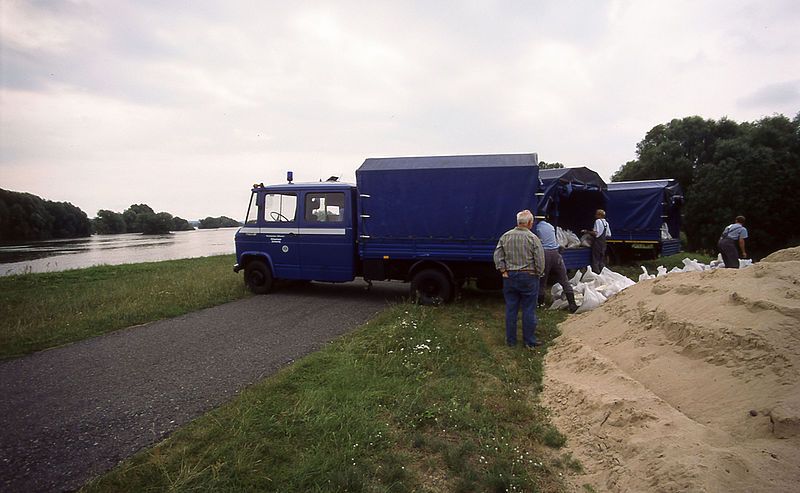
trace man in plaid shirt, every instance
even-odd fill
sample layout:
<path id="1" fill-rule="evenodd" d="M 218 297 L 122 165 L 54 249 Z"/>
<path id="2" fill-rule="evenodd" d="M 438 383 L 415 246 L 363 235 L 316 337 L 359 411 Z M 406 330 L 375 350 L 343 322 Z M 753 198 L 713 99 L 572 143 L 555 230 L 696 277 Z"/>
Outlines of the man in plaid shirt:
<path id="1" fill-rule="evenodd" d="M 522 308 L 523 339 L 527 348 L 533 349 L 541 344 L 535 339 L 535 329 L 537 324 L 536 307 L 540 278 L 544 271 L 544 252 L 540 239 L 530 230 L 533 226 L 533 215 L 528 209 L 517 213 L 517 227 L 508 231 L 501 236 L 494 252 L 494 263 L 503 278 L 503 292 L 506 304 L 506 341 L 509 346 L 515 346 L 517 341 L 517 322 L 518 310 Z"/>

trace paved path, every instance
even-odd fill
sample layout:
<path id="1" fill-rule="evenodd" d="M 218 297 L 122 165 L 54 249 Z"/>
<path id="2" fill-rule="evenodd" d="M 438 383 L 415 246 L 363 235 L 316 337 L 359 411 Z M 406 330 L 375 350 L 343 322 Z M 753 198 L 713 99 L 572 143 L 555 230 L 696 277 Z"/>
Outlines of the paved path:
<path id="1" fill-rule="evenodd" d="M 0 491 L 60 491 L 77 489 L 92 477 L 102 473 L 139 450 L 157 442 L 182 425 L 233 397 L 239 390 L 271 374 L 288 363 L 323 346 L 327 342 L 372 318 L 390 301 L 407 294 L 407 285 L 378 282 L 370 293 L 365 292 L 363 281 L 338 285 L 316 284 L 300 289 L 285 289 L 267 296 L 257 296 L 174 318 L 131 328 L 67 346 L 0 363 Z"/>

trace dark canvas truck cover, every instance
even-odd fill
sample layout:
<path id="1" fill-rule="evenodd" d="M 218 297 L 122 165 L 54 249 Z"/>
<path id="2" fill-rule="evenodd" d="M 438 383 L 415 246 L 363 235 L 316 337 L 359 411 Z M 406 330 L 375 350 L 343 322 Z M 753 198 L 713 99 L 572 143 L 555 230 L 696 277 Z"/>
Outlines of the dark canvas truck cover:
<path id="1" fill-rule="evenodd" d="M 616 182 L 608 184 L 609 203 L 607 213 L 607 217 L 611 225 L 616 240 L 638 240 L 661 241 L 661 225 L 666 222 L 672 237 L 678 239 L 680 231 L 680 207 L 683 202 L 683 194 L 679 183 L 675 180 L 665 180 L 632 181 L 628 182 Z"/>
<path id="2" fill-rule="evenodd" d="M 538 155 L 520 154 L 418 157 L 366 159 L 356 173 L 360 208 L 359 248 L 362 259 L 392 258 L 491 261 L 494 248 L 500 236 L 515 225 L 515 214 L 522 209 L 536 210 L 536 195 L 538 183 Z"/>
<path id="3" fill-rule="evenodd" d="M 606 182 L 594 171 L 585 167 L 546 169 L 539 171 L 540 183 L 537 216 L 543 218 L 549 215 L 553 225 L 569 230 L 579 236 L 582 229 L 590 229 L 594 225 L 596 209 L 605 209 L 607 201 Z M 562 256 L 568 269 L 583 268 L 591 263 L 591 250 L 585 247 L 562 250 Z"/>
<path id="4" fill-rule="evenodd" d="M 547 169 L 538 171 L 541 183 L 537 215 L 542 216 L 551 215 L 555 224 L 565 229 L 569 229 L 577 234 L 582 229 L 587 229 L 593 225 L 595 218 L 595 211 L 605 207 L 607 200 L 605 192 L 607 186 L 603 179 L 594 171 L 586 167 Z"/>

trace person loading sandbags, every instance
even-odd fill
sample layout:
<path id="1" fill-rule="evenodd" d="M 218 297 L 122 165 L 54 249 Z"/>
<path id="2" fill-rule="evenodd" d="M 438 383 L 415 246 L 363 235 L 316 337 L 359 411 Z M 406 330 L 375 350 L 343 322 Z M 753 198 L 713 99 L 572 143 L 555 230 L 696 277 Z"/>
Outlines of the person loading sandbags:
<path id="1" fill-rule="evenodd" d="M 544 251 L 544 256 L 545 260 L 544 273 L 540 280 L 540 284 L 538 296 L 538 303 L 540 306 L 544 304 L 545 296 L 545 290 L 548 278 L 552 272 L 556 280 L 562 287 L 568 301 L 570 313 L 574 313 L 578 308 L 574 296 L 573 288 L 568 279 L 565 265 L 559 250 L 559 244 L 556 238 L 556 232 L 554 227 L 546 220 L 541 220 L 536 223 L 534 233 L 540 238 Z"/>
<path id="2" fill-rule="evenodd" d="M 735 222 L 727 226 L 723 231 L 718 242 L 718 248 L 721 254 L 726 268 L 739 268 L 739 258 L 737 250 L 737 242 L 743 258 L 747 257 L 745 246 L 745 239 L 748 238 L 748 232 L 744 225 L 745 221 L 745 217 L 740 215 L 736 217 Z"/>

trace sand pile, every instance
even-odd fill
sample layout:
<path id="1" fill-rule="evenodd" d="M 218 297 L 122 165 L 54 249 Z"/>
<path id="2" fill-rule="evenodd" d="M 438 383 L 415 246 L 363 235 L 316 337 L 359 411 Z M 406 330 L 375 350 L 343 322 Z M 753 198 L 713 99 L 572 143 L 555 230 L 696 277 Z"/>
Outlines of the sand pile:
<path id="1" fill-rule="evenodd" d="M 762 262 L 743 270 L 721 269 L 702 272 L 681 273 L 642 282 L 623 291 L 592 312 L 574 316 L 560 326 L 563 334 L 547 354 L 543 403 L 552 410 L 554 423 L 569 437 L 568 448 L 582 463 L 586 473 L 572 478 L 576 491 L 585 491 L 581 485 L 590 484 L 597 491 L 799 491 L 800 474 L 800 260 Z M 797 258 L 790 252 L 776 253 L 774 258 Z"/>
<path id="2" fill-rule="evenodd" d="M 775 262 L 796 261 L 800 261 L 800 246 L 797 247 L 789 248 L 775 252 L 764 258 L 761 262 Z"/>

